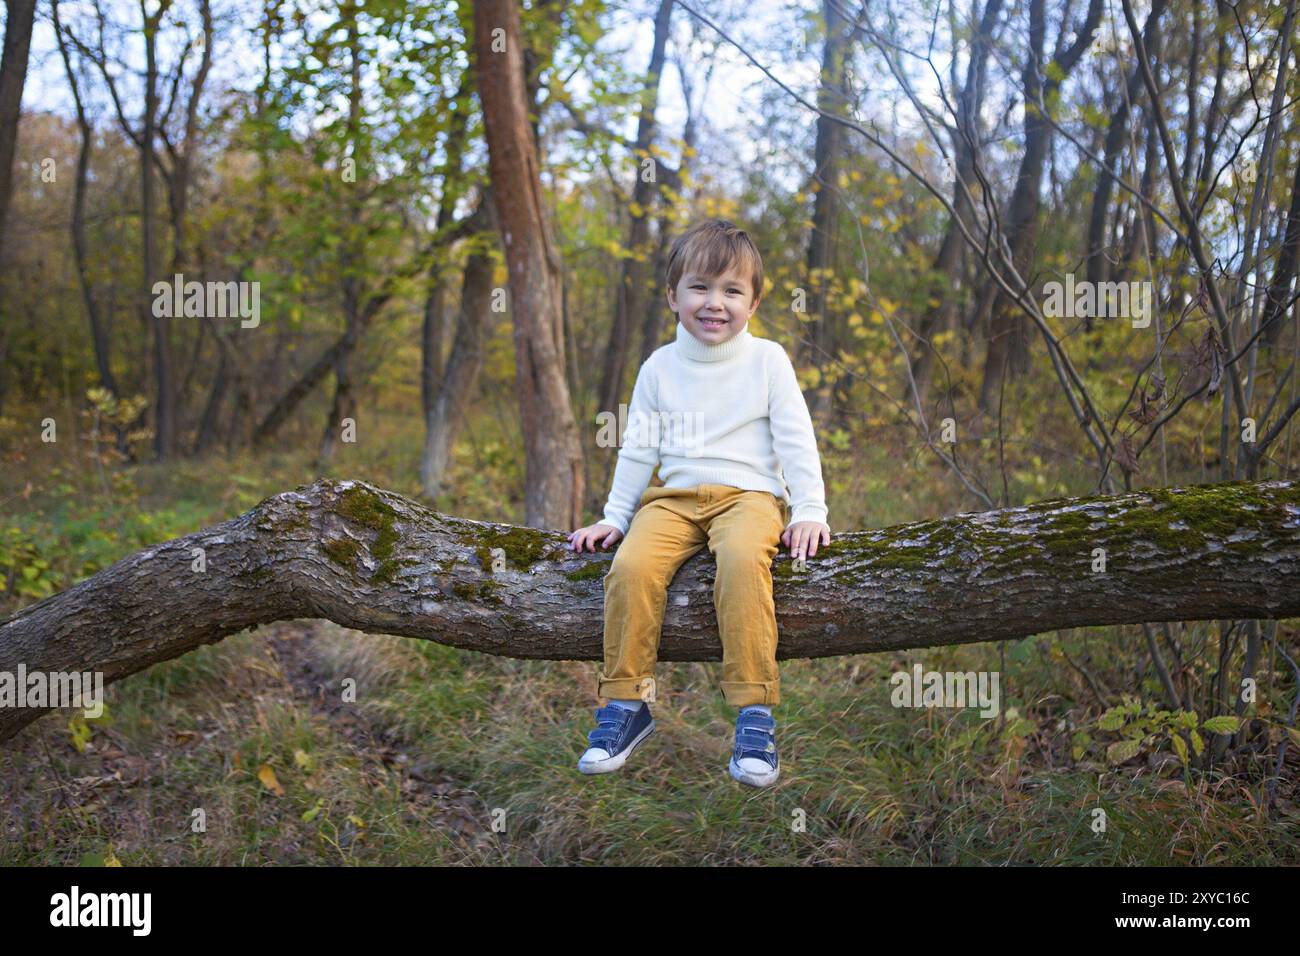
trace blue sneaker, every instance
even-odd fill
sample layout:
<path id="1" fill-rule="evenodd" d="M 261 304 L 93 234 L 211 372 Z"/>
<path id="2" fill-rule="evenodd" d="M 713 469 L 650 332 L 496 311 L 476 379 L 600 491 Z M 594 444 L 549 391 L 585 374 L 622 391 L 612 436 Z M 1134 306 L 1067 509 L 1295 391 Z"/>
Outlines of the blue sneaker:
<path id="1" fill-rule="evenodd" d="M 729 765 L 730 775 L 738 781 L 756 787 L 768 786 L 777 779 L 779 772 L 779 762 L 775 742 L 775 718 L 758 710 L 742 710 L 737 717 L 734 752 Z"/>
<path id="2" fill-rule="evenodd" d="M 611 772 L 620 769 L 634 749 L 655 730 L 655 726 L 648 703 L 642 702 L 641 707 L 636 711 L 614 704 L 609 704 L 595 711 L 598 726 L 588 734 L 589 749 L 580 758 L 578 769 L 585 774 L 595 774 Z"/>

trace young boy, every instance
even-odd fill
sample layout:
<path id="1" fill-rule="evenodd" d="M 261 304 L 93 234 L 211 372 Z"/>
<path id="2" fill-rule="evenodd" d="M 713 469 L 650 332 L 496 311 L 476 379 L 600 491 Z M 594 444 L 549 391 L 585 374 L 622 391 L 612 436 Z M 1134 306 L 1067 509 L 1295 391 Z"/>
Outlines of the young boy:
<path id="1" fill-rule="evenodd" d="M 760 254 L 746 233 L 723 219 L 694 225 L 672 243 L 668 265 L 668 304 L 678 318 L 675 341 L 654 351 L 639 370 L 603 520 L 568 535 L 573 550 L 607 548 L 626 536 L 604 579 L 604 668 L 597 681 L 597 696 L 607 697 L 578 768 L 583 774 L 617 771 L 638 744 L 653 731 L 654 670 L 668 585 L 683 561 L 707 546 L 717 559 L 714 599 L 723 651 L 721 690 L 727 703 L 739 707 L 731 777 L 756 787 L 774 783 L 779 771 L 771 707 L 779 703 L 776 620 L 770 567 L 781 541 L 795 558 L 813 555 L 830 539 L 820 462 L 811 419 L 788 355 L 779 343 L 752 336 L 746 327 L 762 296 L 763 270 Z M 664 485 L 646 488 L 657 465 Z"/>

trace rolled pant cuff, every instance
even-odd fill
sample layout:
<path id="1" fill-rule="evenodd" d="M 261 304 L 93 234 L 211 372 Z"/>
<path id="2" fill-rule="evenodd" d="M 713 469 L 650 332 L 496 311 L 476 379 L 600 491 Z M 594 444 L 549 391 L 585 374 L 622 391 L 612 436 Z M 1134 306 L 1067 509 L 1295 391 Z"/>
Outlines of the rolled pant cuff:
<path id="1" fill-rule="evenodd" d="M 733 706 L 744 707 L 752 704 L 775 705 L 780 703 L 780 680 L 768 682 L 738 682 L 720 681 L 719 686 L 727 703 Z"/>
<path id="2" fill-rule="evenodd" d="M 652 676 L 648 675 L 636 678 L 607 678 L 602 675 L 598 676 L 597 689 L 597 696 L 609 699 L 638 700 L 645 699 L 644 694 L 648 691 L 653 702 L 655 684 Z"/>

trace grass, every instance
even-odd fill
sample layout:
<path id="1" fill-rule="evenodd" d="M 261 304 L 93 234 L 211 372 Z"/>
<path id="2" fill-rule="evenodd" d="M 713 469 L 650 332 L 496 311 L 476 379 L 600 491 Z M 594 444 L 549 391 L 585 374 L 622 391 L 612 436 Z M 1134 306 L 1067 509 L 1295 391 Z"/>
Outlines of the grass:
<path id="1" fill-rule="evenodd" d="M 234 864 L 807 864 L 1295 864 L 1298 860 L 1295 813 L 1266 820 L 1253 811 L 1254 788 L 1237 778 L 1154 774 L 1141 763 L 1109 769 L 1081 764 L 1047 766 L 1056 713 L 1017 701 L 1036 729 L 1020 737 L 1013 721 L 981 720 L 970 711 L 894 709 L 887 682 L 893 654 L 783 663 L 783 704 L 777 707 L 783 776 L 775 787 L 756 792 L 726 775 L 733 715 L 716 690 L 718 664 L 662 664 L 656 731 L 621 773 L 585 778 L 574 767 L 590 722 L 595 664 L 498 659 L 408 639 L 358 634 L 325 622 L 292 622 L 245 633 L 122 681 L 109 690 L 110 725 L 96 727 L 90 748 L 78 754 L 63 721 L 50 715 L 28 729 L 0 757 L 5 789 L 0 863 L 68 865 L 109 852 L 125 865 Z M 992 648 L 964 647 L 935 653 L 934 665 L 977 669 L 997 662 Z M 1045 676 L 1030 663 L 1005 670 L 1005 685 L 1028 688 Z M 345 679 L 355 680 L 356 703 L 341 701 Z M 196 808 L 206 816 L 206 833 L 191 832 Z M 1105 833 L 1092 830 L 1097 807 L 1107 814 Z M 268 766 L 281 793 L 262 778 Z"/>

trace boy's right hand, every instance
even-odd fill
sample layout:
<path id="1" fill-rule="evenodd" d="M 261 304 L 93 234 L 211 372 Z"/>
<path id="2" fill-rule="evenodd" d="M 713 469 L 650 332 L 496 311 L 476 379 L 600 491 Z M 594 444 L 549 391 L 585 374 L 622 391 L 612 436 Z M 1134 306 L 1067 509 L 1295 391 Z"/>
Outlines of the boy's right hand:
<path id="1" fill-rule="evenodd" d="M 596 543 L 603 541 L 602 548 L 607 548 L 615 544 L 624 537 L 623 533 L 613 526 L 599 523 L 581 528 L 571 533 L 568 537 L 571 549 L 581 552 L 587 546 L 594 553 Z"/>

